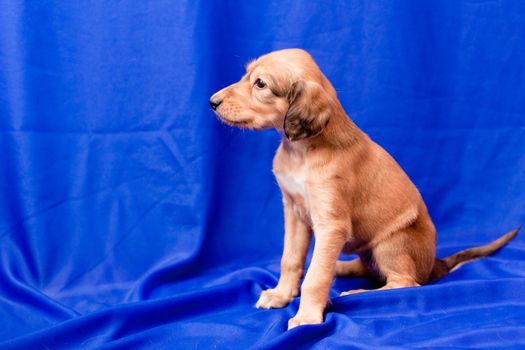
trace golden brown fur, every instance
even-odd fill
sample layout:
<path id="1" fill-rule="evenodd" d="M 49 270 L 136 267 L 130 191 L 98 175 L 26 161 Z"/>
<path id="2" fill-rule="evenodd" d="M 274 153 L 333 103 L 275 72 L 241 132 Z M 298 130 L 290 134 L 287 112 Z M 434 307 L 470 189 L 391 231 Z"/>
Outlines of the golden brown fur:
<path id="1" fill-rule="evenodd" d="M 431 277 L 440 277 L 460 262 L 489 254 L 504 245 L 517 231 L 509 233 L 507 237 L 488 246 L 483 251 L 469 252 L 447 262 L 435 258 L 436 232 L 426 207 L 417 189 L 397 163 L 385 150 L 375 143 L 348 118 L 338 100 L 335 90 L 308 53 L 297 48 L 269 53 L 250 63 L 242 80 L 212 95 L 210 103 L 218 116 L 229 125 L 245 128 L 258 129 L 275 128 L 283 137 L 273 162 L 273 170 L 282 191 L 285 220 L 285 236 L 280 279 L 276 287 L 263 292 L 256 306 L 263 308 L 284 307 L 297 295 L 312 231 L 317 235 L 312 260 L 301 287 L 301 300 L 298 312 L 289 322 L 289 329 L 299 325 L 321 323 L 333 276 L 370 276 L 384 282 L 382 289 L 416 286 L 427 283 Z M 359 258 L 351 262 L 336 262 L 341 251 L 358 254 Z M 349 295 L 364 290 L 344 292 Z"/>

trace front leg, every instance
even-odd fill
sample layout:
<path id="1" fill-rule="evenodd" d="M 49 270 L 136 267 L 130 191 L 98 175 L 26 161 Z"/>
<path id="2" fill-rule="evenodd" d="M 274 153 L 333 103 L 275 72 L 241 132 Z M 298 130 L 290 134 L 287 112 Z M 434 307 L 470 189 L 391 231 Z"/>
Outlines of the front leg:
<path id="1" fill-rule="evenodd" d="M 291 329 L 297 326 L 307 324 L 319 324 L 323 322 L 323 313 L 328 301 L 328 295 L 334 276 L 335 265 L 338 257 L 346 240 L 346 235 L 343 230 L 339 230 L 334 227 L 329 227 L 316 230 L 316 240 L 312 260 L 309 268 L 301 288 L 301 297 L 299 309 L 297 313 L 293 318 L 289 320 L 288 329 Z"/>
<path id="2" fill-rule="evenodd" d="M 299 285 L 300 280 L 303 274 L 305 261 L 311 238 L 311 230 L 309 226 L 296 216 L 290 204 L 284 201 L 285 232 L 284 247 L 281 262 L 281 273 L 279 281 L 275 288 L 263 291 L 259 299 L 256 304 L 256 308 L 282 308 L 289 304 L 292 299 L 298 295 Z"/>

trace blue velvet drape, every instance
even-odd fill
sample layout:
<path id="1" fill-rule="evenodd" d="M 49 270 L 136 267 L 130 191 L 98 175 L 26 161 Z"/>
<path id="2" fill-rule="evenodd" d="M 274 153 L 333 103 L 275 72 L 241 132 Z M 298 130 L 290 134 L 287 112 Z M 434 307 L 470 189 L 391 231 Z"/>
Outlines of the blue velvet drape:
<path id="1" fill-rule="evenodd" d="M 301 327 L 285 333 L 287 320 L 297 311 L 298 299 L 283 310 L 258 310 L 253 307 L 260 291 L 277 283 L 283 232 L 280 193 L 271 173 L 271 159 L 279 141 L 277 133 L 240 131 L 219 124 L 206 103 L 212 92 L 239 79 L 248 60 L 275 49 L 299 46 L 309 51 L 332 82 L 350 118 L 397 159 L 421 191 L 438 229 L 438 255 L 443 256 L 469 246 L 485 243 L 525 221 L 525 2 L 512 0 L 357 1 L 60 1 L 0 0 L 0 268 L 0 348 L 48 349 L 71 348 L 311 348 L 452 347 L 517 348 L 525 346 L 525 241 L 521 235 L 494 256 L 467 264 L 437 283 L 418 288 L 336 297 L 344 289 L 372 287 L 366 279 L 337 280 L 331 292 L 332 301 L 322 325 Z"/>

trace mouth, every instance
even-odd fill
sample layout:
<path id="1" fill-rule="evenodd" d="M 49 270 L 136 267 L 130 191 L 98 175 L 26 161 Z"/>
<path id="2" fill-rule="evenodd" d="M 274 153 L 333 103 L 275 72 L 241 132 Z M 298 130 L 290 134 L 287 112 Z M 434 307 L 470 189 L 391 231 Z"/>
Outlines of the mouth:
<path id="1" fill-rule="evenodd" d="M 250 124 L 250 120 L 231 120 L 221 116 L 216 113 L 215 113 L 220 121 L 230 126 L 241 128 L 248 128 L 249 124 Z"/>
<path id="2" fill-rule="evenodd" d="M 224 120 L 225 122 L 226 123 L 233 126 L 242 127 L 247 127 L 245 126 L 249 125 L 249 121 L 236 121 Z"/>

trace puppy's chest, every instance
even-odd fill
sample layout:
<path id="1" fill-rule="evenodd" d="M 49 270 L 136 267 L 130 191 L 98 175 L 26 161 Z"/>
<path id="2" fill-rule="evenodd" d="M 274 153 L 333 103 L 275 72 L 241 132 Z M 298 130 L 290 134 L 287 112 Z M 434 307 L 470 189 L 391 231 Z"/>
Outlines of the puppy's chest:
<path id="1" fill-rule="evenodd" d="M 283 194 L 283 198 L 286 203 L 290 204 L 297 215 L 304 218 L 309 218 L 308 187 L 308 172 L 306 166 L 301 166 L 294 169 L 285 171 L 276 171 L 275 176 Z"/>

